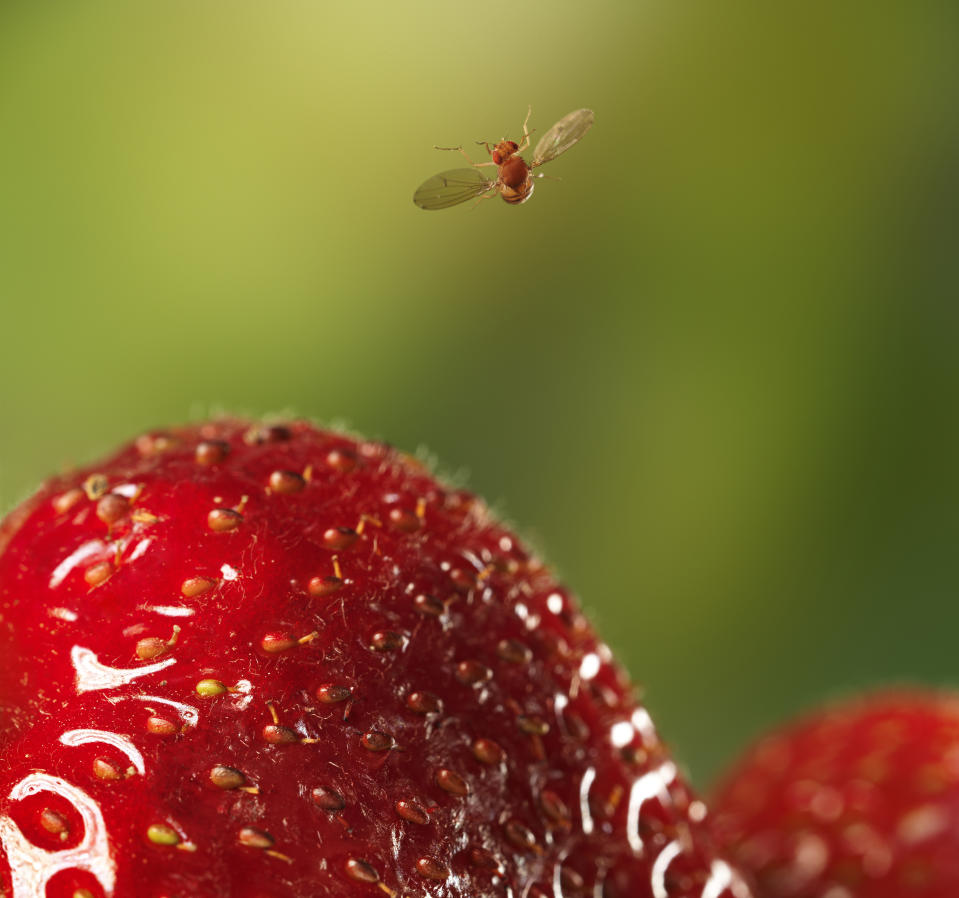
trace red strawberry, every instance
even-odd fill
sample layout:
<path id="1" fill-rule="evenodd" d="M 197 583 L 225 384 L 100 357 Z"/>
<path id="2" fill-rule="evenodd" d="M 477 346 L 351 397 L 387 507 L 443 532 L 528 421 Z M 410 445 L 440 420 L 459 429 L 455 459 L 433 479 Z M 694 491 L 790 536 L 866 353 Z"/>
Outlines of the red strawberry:
<path id="1" fill-rule="evenodd" d="M 730 867 L 712 853 L 701 823 L 705 807 L 692 797 L 627 683 L 565 589 L 472 495 L 439 485 L 417 462 L 382 445 L 320 431 L 303 422 L 273 427 L 225 421 L 142 438 L 97 466 L 52 483 L 7 521 L 0 533 L 0 892 L 9 898 L 333 898 L 341 896 L 720 898 L 749 895 Z"/>
<path id="2" fill-rule="evenodd" d="M 919 691 L 879 694 L 838 705 L 808 717 L 757 743 L 718 791 L 712 829 L 742 867 L 753 872 L 763 898 L 955 898 L 959 893 L 959 696 Z"/>

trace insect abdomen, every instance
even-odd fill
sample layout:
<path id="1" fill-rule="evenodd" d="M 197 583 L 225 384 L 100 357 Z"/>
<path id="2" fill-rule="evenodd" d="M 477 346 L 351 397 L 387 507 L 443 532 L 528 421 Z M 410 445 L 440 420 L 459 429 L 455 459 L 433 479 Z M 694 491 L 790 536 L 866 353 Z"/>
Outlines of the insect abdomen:
<path id="1" fill-rule="evenodd" d="M 528 199 L 532 192 L 532 181 L 529 168 L 523 159 L 517 155 L 511 156 L 499 166 L 498 177 L 501 188 L 501 194 L 504 201 L 513 204 L 519 204 Z"/>
<path id="2" fill-rule="evenodd" d="M 504 201 L 511 204 L 521 204 L 530 198 L 532 194 L 534 185 L 532 179 L 527 177 L 526 181 L 518 187 L 514 188 L 503 185 L 501 189 L 501 195 Z"/>

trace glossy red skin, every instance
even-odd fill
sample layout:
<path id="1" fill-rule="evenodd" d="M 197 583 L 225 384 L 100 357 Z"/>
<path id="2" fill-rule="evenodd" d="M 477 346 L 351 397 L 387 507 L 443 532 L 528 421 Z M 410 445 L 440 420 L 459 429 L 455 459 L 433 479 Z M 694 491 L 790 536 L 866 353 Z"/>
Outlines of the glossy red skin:
<path id="1" fill-rule="evenodd" d="M 720 787 L 714 801 L 713 831 L 743 868 L 754 872 L 758 893 L 766 898 L 955 898 L 959 893 L 959 696 L 919 691 L 880 694 L 839 705 L 799 721 L 757 743 Z"/>
<path id="2" fill-rule="evenodd" d="M 333 898 L 337 896 L 605 896 L 609 898 L 732 898 L 749 894 L 743 885 L 723 886 L 729 869 L 712 854 L 698 819 L 702 811 L 678 776 L 666 785 L 670 760 L 625 680 L 565 589 L 472 495 L 442 486 L 415 461 L 386 447 L 317 430 L 302 421 L 270 430 L 237 420 L 146 437 L 98 465 L 50 484 L 3 526 L 0 548 L 0 892 L 13 898 L 38 898 L 52 869 L 47 898 L 104 898 Z M 83 654 L 129 674 L 97 687 L 82 664 Z M 241 770 L 246 790 L 221 788 L 210 781 L 214 764 Z M 177 640 L 154 658 L 137 657 L 140 639 L 170 640 L 177 624 Z M 433 714 L 410 710 L 409 695 L 429 691 L 441 701 Z M 340 793 L 342 809 L 320 808 L 311 795 L 320 787 Z M 316 696 L 324 684 L 351 689 L 350 699 L 326 704 Z M 342 583 L 329 595 L 311 595 L 309 583 L 340 573 Z M 237 691 L 203 697 L 194 688 L 201 679 L 215 679 Z M 262 648 L 269 633 L 304 640 L 276 653 Z M 183 583 L 194 577 L 215 581 L 207 594 L 184 596 Z M 270 726 L 286 727 L 291 744 L 271 744 L 264 736 Z M 488 679 L 466 684 L 462 661 L 488 671 Z M 180 844 L 157 844 L 147 834 L 158 823 Z M 102 850 L 68 854 L 98 833 Z M 411 820 L 398 813 L 397 802 L 415 802 Z M 130 508 L 100 493 L 128 492 Z M 123 775 L 104 780 L 104 760 Z M 661 787 L 639 802 L 650 782 Z M 145 774 L 134 771 L 138 751 Z"/>

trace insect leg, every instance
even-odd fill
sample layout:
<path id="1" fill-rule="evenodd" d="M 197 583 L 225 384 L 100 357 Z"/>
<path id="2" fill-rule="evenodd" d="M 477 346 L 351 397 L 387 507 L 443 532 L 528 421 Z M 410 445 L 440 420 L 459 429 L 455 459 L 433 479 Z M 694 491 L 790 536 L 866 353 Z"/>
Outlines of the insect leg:
<path id="1" fill-rule="evenodd" d="M 530 142 L 530 133 L 528 129 L 528 122 L 531 115 L 531 103 L 528 108 L 528 112 L 523 124 L 523 139 L 517 151 L 517 152 L 521 152 L 529 146 Z"/>
<path id="2" fill-rule="evenodd" d="M 498 191 L 494 192 L 490 192 L 480 195 L 477 199 L 472 205 L 471 210 L 475 210 L 482 201 L 496 197 L 498 195 Z"/>
<path id="3" fill-rule="evenodd" d="M 445 151 L 457 151 L 461 153 L 471 166 L 478 167 L 496 164 L 491 162 L 475 163 L 466 153 L 462 146 L 452 147 L 451 148 L 435 146 L 434 144 L 434 149 Z"/>

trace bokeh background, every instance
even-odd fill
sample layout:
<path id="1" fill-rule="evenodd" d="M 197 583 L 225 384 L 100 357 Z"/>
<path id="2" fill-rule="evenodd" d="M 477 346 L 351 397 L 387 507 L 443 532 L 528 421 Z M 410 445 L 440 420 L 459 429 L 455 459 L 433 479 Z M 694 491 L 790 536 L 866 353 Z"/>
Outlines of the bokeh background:
<path id="1" fill-rule="evenodd" d="M 88 460 L 139 430 L 226 410 L 256 414 L 287 411 L 345 424 L 410 450 L 427 445 L 447 473 L 462 474 L 556 564 L 637 678 L 663 730 L 702 786 L 759 729 L 814 702 L 866 685 L 904 681 L 959 684 L 959 475 L 957 271 L 959 187 L 959 5 L 943 3 L 577 2 L 304 2 L 45 2 L 5 0 L 0 6 L 0 504 L 8 509 L 50 472 Z M 529 204 L 513 208 L 499 201 L 427 214 L 410 202 L 417 184 L 457 161 L 431 147 L 518 135 L 528 103 L 539 134 L 570 109 L 592 106 L 597 123 L 581 144 L 550 166 Z"/>

